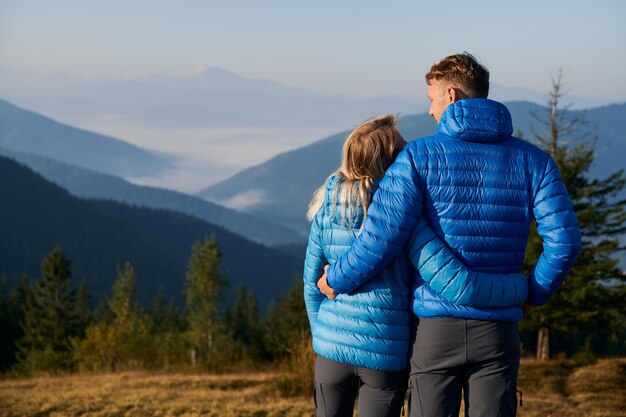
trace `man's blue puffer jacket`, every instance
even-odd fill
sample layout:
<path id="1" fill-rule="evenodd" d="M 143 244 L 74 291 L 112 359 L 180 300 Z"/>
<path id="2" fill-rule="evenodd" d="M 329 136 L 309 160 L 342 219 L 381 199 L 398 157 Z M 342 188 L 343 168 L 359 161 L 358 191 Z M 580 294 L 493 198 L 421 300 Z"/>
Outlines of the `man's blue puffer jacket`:
<path id="1" fill-rule="evenodd" d="M 402 249 L 423 216 L 434 231 L 463 263 L 475 271 L 498 273 L 516 273 L 520 271 L 526 247 L 531 221 L 536 220 L 539 233 L 544 239 L 543 252 L 528 282 L 528 303 L 535 305 L 543 305 L 562 283 L 574 262 L 580 248 L 580 232 L 570 199 L 555 162 L 549 155 L 533 145 L 512 136 L 512 122 L 507 108 L 499 103 L 485 99 L 469 99 L 456 102 L 447 107 L 438 126 L 438 134 L 408 144 L 390 168 L 375 194 L 361 233 L 352 246 L 328 271 L 328 282 L 338 293 L 347 293 L 367 282 Z M 516 321 L 522 318 L 521 307 L 513 304 L 496 308 L 463 306 L 449 302 L 431 285 L 424 285 L 424 279 L 415 275 L 413 311 L 420 317 L 454 317 L 500 321 Z M 465 282 L 449 275 L 448 286 L 443 291 L 462 292 Z"/>
<path id="2" fill-rule="evenodd" d="M 337 195 L 342 185 L 340 177 L 332 176 L 327 182 L 324 202 L 313 220 L 307 248 L 304 271 L 304 296 L 313 338 L 313 346 L 316 353 L 334 361 L 380 370 L 403 370 L 408 364 L 410 320 L 411 276 L 413 271 L 404 252 L 384 268 L 371 280 L 347 294 L 339 294 L 335 300 L 328 300 L 320 292 L 316 285 L 325 265 L 334 263 L 352 244 L 360 231 L 362 220 L 361 210 L 354 218 L 343 219 L 338 199 L 333 200 L 333 195 Z M 500 274 L 478 273 L 469 271 L 434 233 L 422 219 L 407 250 L 411 255 L 413 263 L 423 274 L 423 279 L 446 299 L 461 305 L 505 306 L 522 303 L 527 297 L 527 286 L 525 278 L 518 274 Z M 450 290 L 449 279 L 452 275 L 464 283 L 462 292 Z"/>

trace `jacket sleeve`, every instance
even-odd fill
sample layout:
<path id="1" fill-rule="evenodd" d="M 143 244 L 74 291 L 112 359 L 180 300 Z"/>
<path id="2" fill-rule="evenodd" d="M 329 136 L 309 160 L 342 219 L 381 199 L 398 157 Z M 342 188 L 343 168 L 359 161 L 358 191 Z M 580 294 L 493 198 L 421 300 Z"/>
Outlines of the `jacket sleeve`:
<path id="1" fill-rule="evenodd" d="M 308 318 L 310 323 L 311 331 L 313 331 L 317 318 L 317 316 L 321 303 L 326 298 L 320 291 L 317 286 L 318 279 L 322 276 L 324 266 L 328 264 L 321 245 L 320 232 L 321 213 L 318 213 L 313 220 L 307 246 L 305 258 L 303 278 L 304 282 L 304 299 Z"/>
<path id="2" fill-rule="evenodd" d="M 395 257 L 402 249 L 422 212 L 422 193 L 418 184 L 417 170 L 413 163 L 411 151 L 415 143 L 411 143 L 400 153 L 380 183 L 378 188 L 368 209 L 361 233 L 345 254 L 328 269 L 327 279 L 330 286 L 338 293 L 349 293 L 371 278 Z"/>
<path id="3" fill-rule="evenodd" d="M 528 284 L 526 278 L 520 274 L 498 274 L 473 271 L 460 261 L 445 243 L 437 236 L 424 218 L 420 218 L 419 222 L 408 243 L 407 248 L 408 254 L 414 267 L 429 287 L 448 301 L 460 306 L 479 307 L 506 307 L 520 305 L 525 301 L 528 295 Z"/>
<path id="4" fill-rule="evenodd" d="M 575 261 L 581 246 L 581 236 L 575 212 L 573 210 L 572 203 L 554 160 L 548 156 L 546 166 L 538 189 L 534 198 L 534 206 L 533 210 L 539 235 L 543 238 L 543 250 L 533 271 L 529 277 L 529 293 L 528 302 L 533 305 L 544 305 L 561 285 Z"/>

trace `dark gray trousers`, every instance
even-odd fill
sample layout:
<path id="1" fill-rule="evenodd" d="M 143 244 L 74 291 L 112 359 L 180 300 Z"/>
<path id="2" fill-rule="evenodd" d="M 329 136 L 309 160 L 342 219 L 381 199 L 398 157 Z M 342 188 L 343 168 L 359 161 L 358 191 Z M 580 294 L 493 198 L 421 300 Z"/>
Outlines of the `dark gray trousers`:
<path id="1" fill-rule="evenodd" d="M 449 318 L 424 319 L 420 318 L 417 324 L 411 362 L 409 416 L 414 417 L 458 417 L 462 394 L 464 400 L 466 416 L 477 417 L 512 417 L 516 416 L 517 396 L 516 382 L 519 367 L 520 347 L 519 335 L 516 323 L 506 322 L 495 322 Z"/>
<path id="2" fill-rule="evenodd" d="M 355 401 L 358 393 L 358 417 L 398 417 L 403 405 L 407 387 L 408 370 L 399 372 L 389 371 L 379 371 L 361 367 L 356 367 L 317 356 L 315 367 L 315 390 L 314 397 L 317 417 L 344 417 L 353 416 Z"/>

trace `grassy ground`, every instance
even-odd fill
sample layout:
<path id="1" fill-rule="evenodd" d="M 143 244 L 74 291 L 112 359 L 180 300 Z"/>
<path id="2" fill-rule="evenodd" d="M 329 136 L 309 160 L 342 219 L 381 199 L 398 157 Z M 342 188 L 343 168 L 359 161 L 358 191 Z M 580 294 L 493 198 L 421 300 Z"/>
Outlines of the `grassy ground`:
<path id="1" fill-rule="evenodd" d="M 55 376 L 24 379 L 0 379 L 0 416 L 224 416 L 313 416 L 313 401 L 310 396 L 282 398 L 275 387 L 280 375 L 268 373 L 217 375 L 134 372 L 114 374 Z M 523 404 L 517 415 L 521 417 L 626 417 L 626 359 L 600 360 L 596 365 L 577 367 L 565 361 L 540 364 L 530 361 L 523 361 L 518 386 L 523 392 Z"/>
<path id="2" fill-rule="evenodd" d="M 518 417 L 626 417 L 626 359 L 602 359 L 595 365 L 576 367 L 570 362 L 565 361 L 553 362 L 549 364 L 540 364 L 533 361 L 523 361 L 518 381 L 518 387 L 523 393 L 523 406 L 519 408 Z"/>
<path id="3" fill-rule="evenodd" d="M 160 374 L 136 372 L 130 373 L 49 377 L 0 381 L 0 416 L 202 416 L 259 416 L 312 416 L 313 405 L 311 398 L 279 398 L 274 387 L 277 376 L 270 373 L 225 375 Z"/>

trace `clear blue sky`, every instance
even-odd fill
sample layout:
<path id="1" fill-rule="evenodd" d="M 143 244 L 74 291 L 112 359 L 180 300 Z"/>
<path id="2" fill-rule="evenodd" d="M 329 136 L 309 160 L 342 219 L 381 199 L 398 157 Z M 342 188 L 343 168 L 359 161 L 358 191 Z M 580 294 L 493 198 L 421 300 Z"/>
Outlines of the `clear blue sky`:
<path id="1" fill-rule="evenodd" d="M 26 71 L 57 72 L 108 77 L 130 77 L 158 73 L 187 75 L 206 67 L 221 67 L 248 77 L 270 79 L 316 91 L 368 96 L 394 94 L 411 95 L 422 94 L 423 75 L 432 62 L 448 54 L 465 50 L 474 53 L 492 71 L 492 80 L 500 84 L 547 91 L 551 74 L 562 66 L 566 71 L 571 94 L 603 100 L 626 102 L 626 1 L 533 0 L 515 1 L 449 1 L 445 2 L 342 0 L 301 1 L 255 0 L 247 1 L 75 0 L 36 1 L 28 0 L 0 0 L 0 66 Z"/>

